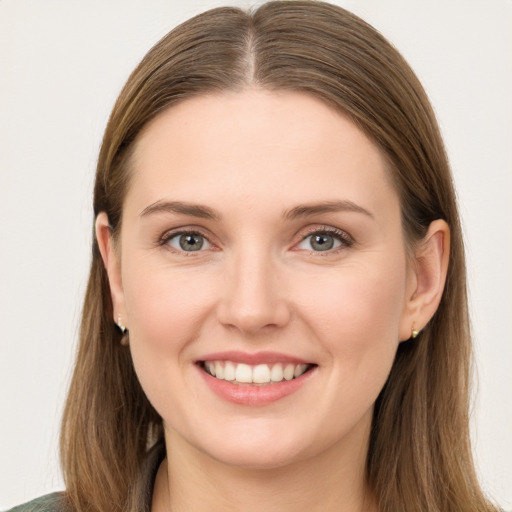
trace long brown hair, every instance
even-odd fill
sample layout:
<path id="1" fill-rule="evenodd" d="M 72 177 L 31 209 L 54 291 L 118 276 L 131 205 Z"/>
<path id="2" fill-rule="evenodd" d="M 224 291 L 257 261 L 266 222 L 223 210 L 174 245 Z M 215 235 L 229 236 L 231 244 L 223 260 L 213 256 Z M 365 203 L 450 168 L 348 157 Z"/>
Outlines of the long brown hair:
<path id="1" fill-rule="evenodd" d="M 152 48 L 129 78 L 116 103 L 107 126 L 99 156 L 94 193 L 94 214 L 104 211 L 108 216 L 114 237 L 119 233 L 123 202 L 130 180 L 130 155 L 138 135 L 148 121 L 177 102 L 201 94 L 256 86 L 269 90 L 294 90 L 313 95 L 346 115 L 380 147 L 388 159 L 390 172 L 400 198 L 405 236 L 410 246 L 422 238 L 433 219 L 445 219 L 451 228 L 451 254 L 446 287 L 438 311 L 418 338 L 400 345 L 388 380 L 376 403 L 367 461 L 367 479 L 376 494 L 381 512 L 464 512 L 496 510 L 484 499 L 475 475 L 468 429 L 469 383 L 471 348 L 467 306 L 464 251 L 451 174 L 436 119 L 423 88 L 403 58 L 375 29 L 344 9 L 321 2 L 287 0 L 267 3 L 250 13 L 236 8 L 219 8 L 200 14 L 173 30 Z M 61 441 L 62 462 L 69 500 L 77 511 L 117 512 L 126 508 L 129 494 L 150 444 L 162 434 L 162 420 L 149 403 L 135 375 L 129 351 L 120 344 L 120 335 L 114 324 L 108 280 L 97 245 L 94 240 L 90 276 L 84 304 L 78 354 L 64 414 Z"/>

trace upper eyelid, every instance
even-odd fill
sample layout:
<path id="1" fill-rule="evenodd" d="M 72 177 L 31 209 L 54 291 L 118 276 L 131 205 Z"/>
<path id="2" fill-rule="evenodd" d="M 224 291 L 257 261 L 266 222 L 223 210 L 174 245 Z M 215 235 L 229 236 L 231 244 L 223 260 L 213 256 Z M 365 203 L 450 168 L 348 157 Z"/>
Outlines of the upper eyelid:
<path id="1" fill-rule="evenodd" d="M 212 237 L 201 228 L 194 226 L 188 227 L 183 227 L 171 229 L 164 231 L 162 235 L 159 237 L 159 241 L 165 242 L 174 237 L 185 234 L 196 234 L 202 236 L 207 239 L 211 243 L 213 243 L 211 239 Z"/>
<path id="2" fill-rule="evenodd" d="M 346 231 L 342 229 L 329 226 L 314 226 L 316 227 L 311 227 L 305 235 L 302 235 L 301 241 L 310 236 L 316 233 L 323 233 L 337 236 L 342 239 L 346 242 L 354 243 L 354 238 Z"/>

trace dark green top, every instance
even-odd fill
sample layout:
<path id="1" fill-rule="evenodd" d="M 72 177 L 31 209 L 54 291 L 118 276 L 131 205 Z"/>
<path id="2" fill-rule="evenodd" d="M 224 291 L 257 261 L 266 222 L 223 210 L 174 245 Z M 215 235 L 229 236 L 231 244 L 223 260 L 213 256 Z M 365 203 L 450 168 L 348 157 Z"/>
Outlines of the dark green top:
<path id="1" fill-rule="evenodd" d="M 141 469 L 141 472 L 133 489 L 128 510 L 135 510 L 138 512 L 150 512 L 154 482 L 158 468 L 165 456 L 165 446 L 162 439 L 149 451 L 146 460 Z M 26 503 L 15 507 L 6 512 L 70 512 L 64 492 L 55 492 L 38 498 Z"/>
<path id="2" fill-rule="evenodd" d="M 49 494 L 35 499 L 25 504 L 14 507 L 9 512 L 60 512 L 66 509 L 63 502 L 63 493 L 56 492 L 56 493 Z"/>

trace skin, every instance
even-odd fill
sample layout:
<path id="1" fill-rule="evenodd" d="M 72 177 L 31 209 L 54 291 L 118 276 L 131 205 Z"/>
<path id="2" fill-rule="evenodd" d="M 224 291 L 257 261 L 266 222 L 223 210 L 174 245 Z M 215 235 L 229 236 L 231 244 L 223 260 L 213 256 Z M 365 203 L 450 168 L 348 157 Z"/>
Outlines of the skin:
<path id="1" fill-rule="evenodd" d="M 146 127 L 137 140 L 130 187 L 124 202 L 120 240 L 113 245 L 105 213 L 98 216 L 95 230 L 110 281 L 116 321 L 119 314 L 130 332 L 130 348 L 138 377 L 148 397 L 164 421 L 168 458 L 158 472 L 152 510 L 335 511 L 377 510 L 364 481 L 364 471 L 373 405 L 389 374 L 398 344 L 410 338 L 412 329 L 422 329 L 437 308 L 445 281 L 450 235 L 445 222 L 435 221 L 411 260 L 401 228 L 400 205 L 380 150 L 348 119 L 306 94 L 248 89 L 241 92 L 204 96 L 187 100 L 163 112 Z M 271 351 L 298 357 L 316 365 L 302 386 L 291 395 L 266 405 L 254 407 L 231 403 L 214 394 L 206 384 L 196 363 L 204 354 L 235 349 L 248 353 Z M 177 201 L 204 205 L 217 213 L 216 219 L 166 211 L 147 212 L 149 206 L 162 201 Z M 338 201 L 350 202 L 351 208 L 335 211 L 311 212 L 293 217 L 282 215 L 299 206 Z M 179 246 L 179 237 L 165 236 L 186 229 L 202 233 L 205 242 L 201 251 L 185 252 Z M 334 249 L 321 252 L 311 245 L 311 233 L 335 229 Z"/>

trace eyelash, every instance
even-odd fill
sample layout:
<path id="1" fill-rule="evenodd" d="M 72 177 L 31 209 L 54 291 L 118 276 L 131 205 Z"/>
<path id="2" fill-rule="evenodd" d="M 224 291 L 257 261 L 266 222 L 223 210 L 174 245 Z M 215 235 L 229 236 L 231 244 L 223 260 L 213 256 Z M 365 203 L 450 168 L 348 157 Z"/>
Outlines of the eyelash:
<path id="1" fill-rule="evenodd" d="M 350 247 L 354 245 L 354 241 L 352 237 L 345 232 L 339 229 L 327 226 L 322 226 L 309 229 L 306 233 L 296 245 L 300 244 L 308 238 L 314 235 L 326 235 L 331 236 L 339 241 L 342 244 L 337 248 L 324 251 L 318 251 L 310 250 L 307 252 L 320 256 L 326 256 L 336 254 L 342 250 Z M 171 239 L 184 235 L 197 236 L 203 237 L 209 244 L 214 245 L 206 234 L 197 229 L 184 229 L 177 231 L 165 232 L 160 238 L 158 242 L 158 246 L 167 246 L 171 250 L 187 257 L 196 255 L 195 252 L 204 252 L 200 250 L 196 251 L 181 251 L 170 247 L 168 244 Z"/>

